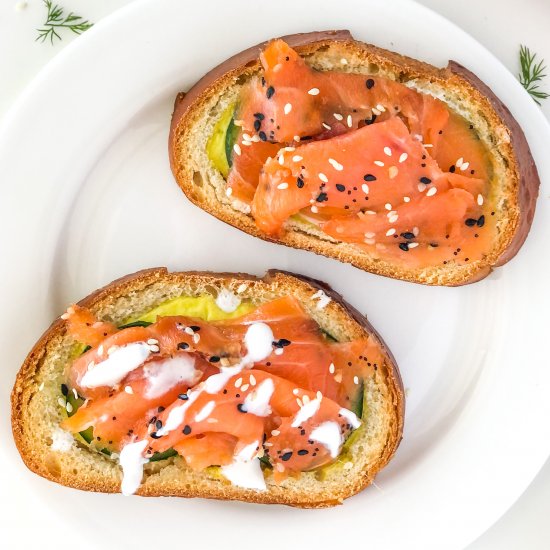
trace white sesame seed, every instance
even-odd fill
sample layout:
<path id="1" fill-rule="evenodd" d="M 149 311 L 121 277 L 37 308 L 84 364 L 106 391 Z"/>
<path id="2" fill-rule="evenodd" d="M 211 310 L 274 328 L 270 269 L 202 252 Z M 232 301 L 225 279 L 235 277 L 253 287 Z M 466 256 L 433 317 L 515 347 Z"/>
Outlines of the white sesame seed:
<path id="1" fill-rule="evenodd" d="M 376 215 L 376 212 L 371 210 L 368 210 L 364 212 L 365 214 L 370 215 Z"/>
<path id="2" fill-rule="evenodd" d="M 300 136 L 296 135 L 293 138 L 294 141 L 299 142 L 300 142 Z"/>
<path id="3" fill-rule="evenodd" d="M 226 190 L 226 196 L 229 197 L 231 196 L 232 192 L 233 192 L 232 187 L 228 187 Z"/>
<path id="4" fill-rule="evenodd" d="M 422 183 L 419 183 L 417 187 L 419 192 L 424 192 L 426 189 L 426 184 Z"/>
<path id="5" fill-rule="evenodd" d="M 292 157 L 292 161 L 295 162 L 299 162 L 304 159 L 303 158 L 303 157 L 299 155 L 295 155 Z"/>
<path id="6" fill-rule="evenodd" d="M 347 124 L 348 127 L 351 128 L 353 124 L 352 117 L 351 115 L 348 115 L 346 120 Z"/>
<path id="7" fill-rule="evenodd" d="M 279 72 L 281 70 L 282 66 L 282 64 L 281 63 L 277 63 L 273 68 L 273 72 Z"/>
<path id="8" fill-rule="evenodd" d="M 282 154 L 281 153 L 278 157 L 278 161 L 280 165 L 284 165 L 284 155 Z"/>
<path id="9" fill-rule="evenodd" d="M 189 335 L 193 335 L 194 334 L 194 330 L 190 327 L 185 327 L 184 330 L 185 333 Z"/>
<path id="10" fill-rule="evenodd" d="M 404 195 L 403 200 L 406 203 L 410 202 L 411 199 L 409 198 L 411 197 L 405 196 Z"/>
<path id="11" fill-rule="evenodd" d="M 248 140 L 242 140 L 241 145 L 246 146 L 251 146 L 252 144 L 252 142 Z"/>
<path id="12" fill-rule="evenodd" d="M 466 162 L 461 165 L 460 170 L 463 171 L 467 170 L 469 167 L 469 162 Z"/>
<path id="13" fill-rule="evenodd" d="M 238 143 L 235 143 L 233 147 L 234 152 L 238 155 L 240 156 L 241 154 L 241 149 Z"/>
<path id="14" fill-rule="evenodd" d="M 237 289 L 237 293 L 240 294 L 244 292 L 247 288 L 247 285 L 243 283 L 244 284 L 239 285 L 239 287 Z"/>
<path id="15" fill-rule="evenodd" d="M 384 106 L 380 104 L 377 104 L 376 107 L 376 109 L 380 111 L 381 113 L 386 111 L 384 110 L 386 110 Z"/>
<path id="16" fill-rule="evenodd" d="M 332 362 L 329 366 L 329 372 L 330 374 L 334 374 L 335 370 L 335 366 Z"/>
<path id="17" fill-rule="evenodd" d="M 392 205 L 390 203 L 386 203 L 385 205 L 385 209 L 389 211 L 393 210 L 392 209 Z"/>
<path id="18" fill-rule="evenodd" d="M 303 404 L 301 400 L 302 399 L 297 398 L 296 401 L 299 407 L 301 408 L 303 405 Z"/>
<path id="19" fill-rule="evenodd" d="M 365 235 L 366 238 L 370 239 L 374 237 L 375 237 L 375 233 L 373 232 L 366 232 Z"/>
<path id="20" fill-rule="evenodd" d="M 159 343 L 157 339 L 156 339 L 151 338 L 147 340 L 147 344 L 152 345 L 158 344 Z M 99 353 L 99 348 L 98 351 Z"/>
<path id="21" fill-rule="evenodd" d="M 359 380 L 358 376 L 354 376 L 353 381 L 355 382 L 353 383 L 357 385 L 359 384 Z"/>
<path id="22" fill-rule="evenodd" d="M 362 184 L 361 188 L 364 193 L 367 194 L 369 193 L 369 186 L 365 183 L 363 184 Z"/>
<path id="23" fill-rule="evenodd" d="M 60 316 L 60 318 L 63 320 L 67 320 L 69 318 L 69 314 L 67 313 L 65 313 Z"/>
<path id="24" fill-rule="evenodd" d="M 129 394 L 133 394 L 134 393 L 132 387 L 128 385 L 129 386 L 125 386 L 124 391 Z"/>
<path id="25" fill-rule="evenodd" d="M 380 161 L 381 160 L 377 160 L 373 162 L 375 163 L 374 164 L 378 166 L 382 167 L 384 166 L 384 162 Z"/>
<path id="26" fill-rule="evenodd" d="M 243 140 L 250 141 L 252 140 L 252 137 L 247 133 L 243 133 L 242 136 Z"/>
<path id="27" fill-rule="evenodd" d="M 280 431 L 275 429 L 276 430 L 272 430 L 271 433 L 272 436 L 276 436 L 280 435 Z"/>
<path id="28" fill-rule="evenodd" d="M 418 236 L 419 232 L 419 228 L 415 226 L 412 231 L 416 238 Z"/>
<path id="29" fill-rule="evenodd" d="M 282 348 L 279 348 L 275 349 L 274 353 L 279 356 L 283 354 L 284 353 L 284 349 Z"/>
<path id="30" fill-rule="evenodd" d="M 419 141 L 423 141 L 423 136 L 419 134 L 413 134 L 413 138 Z"/>
<path id="31" fill-rule="evenodd" d="M 293 392 L 294 395 L 299 395 L 300 391 L 298 388 L 294 388 L 292 392 Z"/>
<path id="32" fill-rule="evenodd" d="M 348 63 L 347 59 L 343 58 L 341 58 L 340 63 L 343 65 L 347 65 Z"/>
<path id="33" fill-rule="evenodd" d="M 277 189 L 282 190 L 287 189 L 289 186 L 287 182 L 283 182 L 277 185 Z"/>
<path id="34" fill-rule="evenodd" d="M 426 143 L 424 144 L 423 144 L 425 148 L 433 148 L 433 144 Z"/>
<path id="35" fill-rule="evenodd" d="M 210 424 L 217 423 L 218 423 L 218 419 L 214 418 L 209 418 L 205 421 L 208 423 L 212 423 Z"/>
<path id="36" fill-rule="evenodd" d="M 198 343 L 200 339 L 200 335 L 199 333 L 195 333 L 193 336 L 193 340 L 194 344 L 196 344 Z M 151 351 L 159 351 L 158 346 L 152 346 L 150 347 Z M 157 348 L 158 349 L 153 349 L 153 348 Z"/>
<path id="37" fill-rule="evenodd" d="M 284 465 L 279 462 L 277 462 L 275 466 L 276 470 L 281 473 L 285 471 Z"/>
<path id="38" fill-rule="evenodd" d="M 249 384 L 243 384 L 240 389 L 244 392 L 248 390 L 249 386 Z"/>
<path id="39" fill-rule="evenodd" d="M 315 96 L 319 94 L 320 92 L 321 91 L 317 88 L 313 88 L 308 91 L 309 96 L 310 95 Z"/>
<path id="40" fill-rule="evenodd" d="M 455 165 L 457 168 L 461 168 L 461 167 L 463 163 L 464 162 L 463 157 L 461 157 L 456 161 Z"/>
<path id="41" fill-rule="evenodd" d="M 253 374 L 251 374 L 249 380 L 250 385 L 255 386 L 256 384 L 256 380 Z"/>
<path id="42" fill-rule="evenodd" d="M 386 146 L 383 150 L 386 155 L 391 157 L 392 155 L 392 149 L 390 147 Z"/>
<path id="43" fill-rule="evenodd" d="M 388 174 L 390 179 L 394 179 L 398 174 L 399 171 L 397 167 L 395 166 L 391 166 L 388 171 Z"/>
<path id="44" fill-rule="evenodd" d="M 334 379 L 337 383 L 341 383 L 342 379 L 342 372 L 340 371 L 334 375 Z"/>
<path id="45" fill-rule="evenodd" d="M 426 196 L 428 196 L 429 197 L 435 195 L 437 193 L 437 189 L 436 187 L 432 187 L 427 191 Z"/>
<path id="46" fill-rule="evenodd" d="M 388 219 L 390 223 L 394 223 L 398 220 L 398 216 L 397 214 L 393 214 L 395 215 L 389 217 Z"/>
<path id="47" fill-rule="evenodd" d="M 322 400 L 323 396 L 321 391 L 318 390 L 316 393 L 316 397 L 318 401 Z"/>
<path id="48" fill-rule="evenodd" d="M 330 130 L 331 130 L 331 126 L 323 122 L 322 125 L 325 129 Z"/>
<path id="49" fill-rule="evenodd" d="M 334 168 L 334 169 L 338 171 L 342 171 L 343 169 L 343 165 L 331 158 L 329 158 L 328 161 Z"/>
<path id="50" fill-rule="evenodd" d="M 234 385 L 236 388 L 240 388 L 240 385 L 241 387 L 243 381 L 242 377 L 239 377 L 236 381 L 235 379 Z"/>
<path id="51" fill-rule="evenodd" d="M 323 173 L 319 173 L 318 176 L 321 181 L 325 183 L 328 183 L 328 179 L 326 175 Z"/>
<path id="52" fill-rule="evenodd" d="M 413 242 L 412 243 L 408 243 L 408 247 L 409 249 L 414 248 L 416 248 L 419 244 L 420 243 Z"/>
<path id="53" fill-rule="evenodd" d="M 391 236 L 396 233 L 396 229 L 395 228 L 391 228 L 386 232 L 386 236 Z"/>
<path id="54" fill-rule="evenodd" d="M 233 123 L 234 123 L 235 126 L 242 127 L 244 123 L 244 121 L 240 119 L 235 119 Z"/>
<path id="55" fill-rule="evenodd" d="M 75 399 L 78 399 L 78 394 L 75 388 L 73 388 L 72 391 Z"/>
<path id="56" fill-rule="evenodd" d="M 42 382 L 39 386 L 39 391 L 43 391 L 44 387 L 44 382 Z"/>
<path id="57" fill-rule="evenodd" d="M 273 443 L 269 442 L 268 443 L 267 441 L 263 443 L 264 447 L 272 447 L 273 445 Z"/>
<path id="58" fill-rule="evenodd" d="M 317 206 L 313 205 L 310 209 L 312 213 L 318 213 L 319 211 Z"/>
<path id="59" fill-rule="evenodd" d="M 290 103 L 286 103 L 284 107 L 284 114 L 286 115 L 290 113 L 292 109 L 292 104 Z"/>
<path id="60" fill-rule="evenodd" d="M 482 195 L 480 194 L 478 194 L 477 199 L 477 203 L 479 206 L 483 205 L 484 201 L 484 199 Z"/>
<path id="61" fill-rule="evenodd" d="M 371 245 L 375 244 L 375 239 L 369 238 L 365 238 L 364 241 L 365 244 Z"/>
<path id="62" fill-rule="evenodd" d="M 399 158 L 399 163 L 402 163 L 406 161 L 408 157 L 408 154 L 404 152 L 404 153 L 401 154 Z"/>
<path id="63" fill-rule="evenodd" d="M 343 120 L 343 115 L 342 115 L 338 113 L 334 113 L 333 115 L 336 120 L 341 121 Z"/>
<path id="64" fill-rule="evenodd" d="M 157 345 L 150 345 L 149 348 L 150 351 L 154 353 L 158 353 L 160 350 L 159 346 Z M 194 340 L 195 338 L 195 334 L 193 338 Z"/>
<path id="65" fill-rule="evenodd" d="M 382 113 L 378 110 L 379 109 L 373 108 L 371 110 L 373 114 L 376 114 L 374 115 L 378 116 Z"/>
<path id="66" fill-rule="evenodd" d="M 73 411 L 73 407 L 71 403 L 67 403 L 66 405 L 66 409 L 68 413 L 71 413 Z"/>
<path id="67" fill-rule="evenodd" d="M 66 400 L 62 397 L 59 397 L 57 401 L 59 405 L 63 408 L 65 408 L 66 404 Z"/>

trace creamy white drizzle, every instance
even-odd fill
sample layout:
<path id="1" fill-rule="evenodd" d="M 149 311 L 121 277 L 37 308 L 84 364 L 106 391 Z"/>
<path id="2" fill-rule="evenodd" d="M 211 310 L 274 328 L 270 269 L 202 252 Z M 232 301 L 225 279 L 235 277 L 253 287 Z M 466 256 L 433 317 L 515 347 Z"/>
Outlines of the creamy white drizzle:
<path id="1" fill-rule="evenodd" d="M 223 288 L 219 293 L 215 301 L 217 306 L 223 311 L 227 313 L 232 313 L 238 308 L 241 303 L 241 299 L 228 289 Z"/>
<path id="2" fill-rule="evenodd" d="M 307 403 L 302 406 L 296 415 L 290 427 L 298 427 L 304 422 L 312 417 L 316 414 L 320 407 L 321 399 L 316 398 L 311 400 Z"/>
<path id="3" fill-rule="evenodd" d="M 256 441 L 244 447 L 235 457 L 233 461 L 230 465 L 222 466 L 222 471 L 225 476 L 233 484 L 244 488 L 265 491 L 266 487 L 265 481 L 259 460 L 256 456 L 256 450 L 260 442 Z"/>
<path id="4" fill-rule="evenodd" d="M 165 422 L 162 428 L 156 431 L 158 436 L 163 436 L 177 428 L 182 424 L 185 417 L 185 414 L 190 405 L 198 398 L 202 391 L 198 389 L 196 391 L 187 391 L 188 399 L 178 406 L 171 409 Z"/>
<path id="5" fill-rule="evenodd" d="M 269 403 L 274 391 L 274 384 L 272 379 L 268 378 L 263 381 L 255 390 L 248 394 L 243 403 L 246 412 L 257 416 L 264 417 L 269 415 L 272 411 Z"/>
<path id="6" fill-rule="evenodd" d="M 346 419 L 348 423 L 352 426 L 352 429 L 356 429 L 361 425 L 361 421 L 354 412 L 350 410 L 345 408 L 341 408 L 339 411 L 339 414 Z"/>
<path id="7" fill-rule="evenodd" d="M 322 290 L 321 289 L 311 296 L 311 299 L 317 299 L 317 309 L 323 309 L 331 302 L 331 298 Z"/>
<path id="8" fill-rule="evenodd" d="M 241 363 L 253 363 L 261 361 L 269 356 L 272 351 L 272 343 L 274 339 L 272 330 L 266 323 L 258 322 L 250 325 L 245 335 L 244 340 L 247 350 L 247 354 Z"/>
<path id="9" fill-rule="evenodd" d="M 123 478 L 121 486 L 121 491 L 123 495 L 131 495 L 139 488 L 143 475 L 143 465 L 149 461 L 143 457 L 143 453 L 149 442 L 145 439 L 124 446 L 119 457 L 119 462 L 123 472 Z"/>
<path id="10" fill-rule="evenodd" d="M 212 400 L 207 403 L 195 416 L 195 422 L 200 422 L 208 418 L 214 409 L 216 405 L 215 401 Z"/>
<path id="11" fill-rule="evenodd" d="M 164 394 L 178 384 L 184 382 L 191 386 L 197 382 L 201 375 L 200 371 L 195 370 L 195 357 L 189 354 L 183 354 L 159 361 L 149 362 L 143 369 L 147 384 L 144 395 L 148 399 L 154 399 Z"/>
<path id="12" fill-rule="evenodd" d="M 52 439 L 51 448 L 53 451 L 66 452 L 70 450 L 73 446 L 74 442 L 74 438 L 72 434 L 64 430 L 57 426 L 52 433 L 51 437 Z"/>
<path id="13" fill-rule="evenodd" d="M 97 364 L 85 373 L 80 382 L 81 387 L 94 388 L 104 386 L 108 386 L 112 387 L 119 383 L 125 376 L 137 368 L 148 358 L 151 353 L 150 347 L 145 343 L 141 342 L 129 344 L 121 347 L 116 347 L 109 353 L 109 357 L 105 360 Z"/>
<path id="14" fill-rule="evenodd" d="M 331 421 L 326 421 L 321 424 L 312 431 L 310 435 L 310 439 L 318 442 L 325 446 L 329 452 L 332 458 L 336 458 L 338 455 L 341 447 L 343 443 L 343 439 L 340 428 L 337 422 Z"/>

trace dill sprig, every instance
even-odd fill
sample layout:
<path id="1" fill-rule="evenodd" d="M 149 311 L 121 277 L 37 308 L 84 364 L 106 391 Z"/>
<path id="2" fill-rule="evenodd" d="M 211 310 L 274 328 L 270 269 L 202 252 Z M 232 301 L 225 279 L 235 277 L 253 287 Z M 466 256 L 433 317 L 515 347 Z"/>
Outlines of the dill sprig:
<path id="1" fill-rule="evenodd" d="M 38 35 L 36 39 L 43 42 L 49 39 L 52 45 L 55 39 L 61 40 L 62 38 L 58 31 L 62 29 L 68 29 L 76 34 L 80 34 L 90 28 L 94 24 L 71 12 L 65 16 L 64 13 L 64 8 L 56 4 L 53 4 L 51 0 L 43 0 L 47 10 L 47 17 L 45 22 L 41 28 L 37 29 Z"/>
<path id="2" fill-rule="evenodd" d="M 546 76 L 546 66 L 543 60 L 536 62 L 536 54 L 532 53 L 527 46 L 521 45 L 519 54 L 521 71 L 518 77 L 521 84 L 531 96 L 538 105 L 541 105 L 540 100 L 550 97 L 550 94 L 540 90 L 539 84 Z"/>

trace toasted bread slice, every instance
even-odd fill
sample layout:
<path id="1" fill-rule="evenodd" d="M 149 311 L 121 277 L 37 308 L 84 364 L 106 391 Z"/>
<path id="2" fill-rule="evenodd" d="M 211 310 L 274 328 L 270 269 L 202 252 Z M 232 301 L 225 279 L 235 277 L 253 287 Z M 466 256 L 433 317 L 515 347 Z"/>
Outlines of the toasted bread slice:
<path id="1" fill-rule="evenodd" d="M 315 226 L 299 220 L 289 219 L 280 238 L 269 237 L 258 229 L 251 214 L 225 195 L 225 180 L 208 159 L 205 145 L 219 117 L 235 100 L 243 86 L 260 70 L 259 53 L 266 43 L 251 48 L 231 58 L 211 71 L 186 93 L 179 94 L 176 100 L 169 140 L 170 163 L 177 183 L 192 202 L 221 220 L 257 237 L 338 259 L 373 273 L 417 283 L 454 286 L 475 282 L 487 276 L 493 268 L 506 263 L 516 254 L 526 238 L 532 222 L 539 185 L 538 173 L 522 130 L 509 111 L 488 87 L 467 69 L 452 61 L 443 69 L 367 44 L 354 40 L 348 31 L 328 31 L 287 36 L 282 38 L 316 69 L 323 71 L 335 70 L 363 74 L 374 74 L 392 79 L 442 100 L 454 111 L 466 118 L 489 150 L 493 169 L 491 196 L 495 203 L 496 236 L 491 247 L 481 259 L 465 264 L 450 261 L 443 265 L 418 268 L 373 257 L 368 252 L 352 244 L 338 241 L 328 236 Z M 343 57 L 348 61 L 344 69 L 340 62 Z"/>
<path id="2" fill-rule="evenodd" d="M 288 294 L 295 296 L 321 327 L 339 341 L 345 341 L 367 335 L 379 341 L 385 357 L 384 362 L 365 385 L 363 423 L 346 454 L 346 468 L 336 467 L 325 469 L 322 476 L 317 472 L 304 472 L 299 479 L 289 478 L 277 486 L 268 473 L 266 478 L 267 490 L 260 492 L 234 486 L 218 472 L 210 469 L 197 473 L 188 468 L 180 456 L 146 464 L 143 482 L 137 494 L 145 496 L 175 496 L 241 500 L 264 503 L 278 503 L 301 507 L 325 507 L 335 505 L 369 485 L 379 470 L 386 465 L 396 451 L 402 435 L 404 408 L 404 396 L 401 380 L 393 357 L 366 319 L 326 285 L 317 281 L 279 271 L 269 271 L 262 279 L 243 274 L 183 273 L 169 273 L 164 267 L 142 271 L 120 279 L 88 296 L 78 304 L 88 308 L 100 319 L 120 324 L 124 320 L 141 315 L 164 301 L 178 296 L 217 295 L 222 289 L 239 290 L 242 298 L 257 304 Z M 66 332 L 64 320 L 57 319 L 39 340 L 26 359 L 17 377 L 12 394 L 12 428 L 17 447 L 27 467 L 45 478 L 70 487 L 91 491 L 115 493 L 120 491 L 122 472 L 116 461 L 69 438 L 59 439 L 62 410 L 58 403 L 60 396 L 60 384 L 64 382 L 66 369 L 74 352 L 75 341 Z M 322 309 L 313 294 L 322 291 L 332 300 Z"/>

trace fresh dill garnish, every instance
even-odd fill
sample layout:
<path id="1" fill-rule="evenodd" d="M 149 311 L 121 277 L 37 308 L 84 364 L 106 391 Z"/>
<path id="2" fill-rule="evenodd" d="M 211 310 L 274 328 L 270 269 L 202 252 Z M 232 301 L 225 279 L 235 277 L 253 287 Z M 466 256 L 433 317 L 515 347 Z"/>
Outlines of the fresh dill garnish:
<path id="1" fill-rule="evenodd" d="M 541 105 L 540 100 L 550 97 L 549 93 L 544 92 L 539 89 L 539 84 L 546 76 L 546 66 L 543 60 L 536 62 L 536 54 L 532 53 L 527 46 L 521 45 L 519 54 L 521 71 L 518 77 L 521 84 L 531 96 L 538 105 Z"/>
<path id="2" fill-rule="evenodd" d="M 49 38 L 52 45 L 55 39 L 62 40 L 62 38 L 58 31 L 62 29 L 68 29 L 76 34 L 80 34 L 90 28 L 94 24 L 71 12 L 65 16 L 64 13 L 64 8 L 56 4 L 53 4 L 51 0 L 43 0 L 47 10 L 47 17 L 45 22 L 41 28 L 37 29 L 38 35 L 36 39 L 44 42 Z"/>

